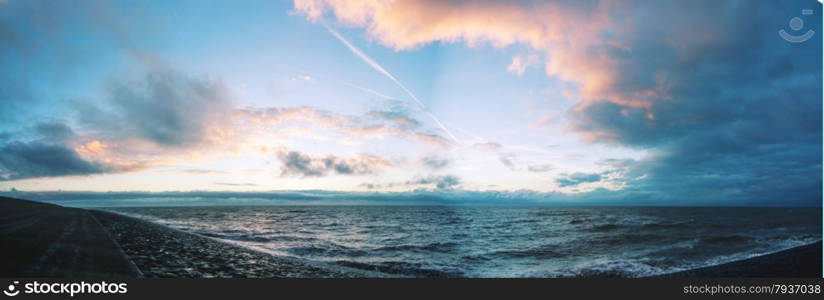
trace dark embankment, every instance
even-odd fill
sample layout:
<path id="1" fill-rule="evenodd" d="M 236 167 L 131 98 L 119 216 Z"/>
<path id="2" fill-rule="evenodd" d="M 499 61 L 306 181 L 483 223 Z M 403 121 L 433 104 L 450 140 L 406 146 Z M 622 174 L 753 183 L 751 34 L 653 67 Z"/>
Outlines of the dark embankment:
<path id="1" fill-rule="evenodd" d="M 43 203 L 0 197 L 0 244 L 3 250 L 3 262 L 0 266 L 0 277 L 97 277 L 101 278 L 126 277 L 134 277 L 140 275 L 138 270 L 88 211 Z"/>
<path id="2" fill-rule="evenodd" d="M 724 277 L 818 277 L 822 277 L 822 241 L 770 254 L 713 266 L 668 274 L 659 277 L 686 277 L 690 278 L 703 277 L 719 278 Z"/>

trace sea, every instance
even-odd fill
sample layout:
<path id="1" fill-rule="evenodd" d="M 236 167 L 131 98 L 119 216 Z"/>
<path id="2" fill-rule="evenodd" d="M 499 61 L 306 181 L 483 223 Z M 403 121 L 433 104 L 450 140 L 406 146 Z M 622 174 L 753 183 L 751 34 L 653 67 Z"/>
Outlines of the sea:
<path id="1" fill-rule="evenodd" d="M 128 207 L 106 208 L 111 211 L 277 255 L 330 263 L 354 268 L 379 271 L 399 276 L 436 277 L 642 277 L 714 265 L 774 252 L 822 240 L 821 208 L 624 207 L 555 207 L 379 206 L 215 206 L 211 207 Z"/>

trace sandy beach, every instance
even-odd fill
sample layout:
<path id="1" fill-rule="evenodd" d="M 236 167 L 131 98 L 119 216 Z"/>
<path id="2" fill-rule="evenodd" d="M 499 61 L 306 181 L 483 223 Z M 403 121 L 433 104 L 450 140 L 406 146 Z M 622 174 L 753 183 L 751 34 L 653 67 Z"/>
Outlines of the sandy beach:
<path id="1" fill-rule="evenodd" d="M 0 241 L 4 246 L 4 255 L 8 258 L 0 269 L 0 277 L 102 277 L 223 278 L 323 277 L 328 278 L 375 277 L 395 277 L 399 275 L 366 271 L 329 264 L 277 256 L 130 217 L 104 211 L 79 209 L 23 200 L 0 198 Z M 715 266 L 668 274 L 660 277 L 821 277 L 822 247 L 819 242 L 770 254 Z"/>

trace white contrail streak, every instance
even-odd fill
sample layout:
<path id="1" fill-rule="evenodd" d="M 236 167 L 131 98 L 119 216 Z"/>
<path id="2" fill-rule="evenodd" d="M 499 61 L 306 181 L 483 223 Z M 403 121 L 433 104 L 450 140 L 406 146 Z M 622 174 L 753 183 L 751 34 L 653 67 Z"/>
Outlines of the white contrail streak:
<path id="1" fill-rule="evenodd" d="M 454 141 L 457 143 L 459 143 L 458 139 L 454 136 L 438 118 L 433 114 L 425 110 L 422 111 L 427 114 L 433 121 L 437 123 L 440 128 Z"/>
<path id="2" fill-rule="evenodd" d="M 415 95 L 390 73 L 379 64 L 372 59 L 364 53 L 359 49 L 353 45 L 346 39 L 336 31 L 324 23 L 323 25 L 331 34 L 348 48 L 352 53 L 356 55 L 374 69 L 381 73 L 398 85 L 402 89 L 414 100 L 423 108 L 425 109 L 426 107 Z"/>
<path id="3" fill-rule="evenodd" d="M 351 52 L 357 56 L 371 67 L 391 80 L 407 94 L 420 106 L 421 110 L 427 114 L 454 142 L 459 143 L 458 139 L 446 128 L 440 120 L 431 113 L 427 111 L 426 105 L 418 99 L 418 97 L 407 88 L 389 72 L 351 43 L 336 31 L 324 23 L 321 23 L 331 34 L 348 48 Z"/>
<path id="4" fill-rule="evenodd" d="M 389 100 L 393 100 L 400 101 L 400 100 L 377 91 L 368 88 L 353 84 L 349 83 L 345 84 L 358 89 L 359 89 L 367 93 Z"/>

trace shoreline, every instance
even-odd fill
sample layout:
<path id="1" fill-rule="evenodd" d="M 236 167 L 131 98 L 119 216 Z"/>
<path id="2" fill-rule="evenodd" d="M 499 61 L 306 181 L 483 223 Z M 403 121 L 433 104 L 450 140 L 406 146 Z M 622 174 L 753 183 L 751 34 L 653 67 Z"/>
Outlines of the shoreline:
<path id="1" fill-rule="evenodd" d="M 384 274 L 380 273 L 288 257 L 279 256 L 204 236 L 175 229 L 170 227 L 123 215 L 101 210 L 90 210 L 123 248 L 126 253 L 143 273 L 145 277 L 174 278 L 287 278 L 291 277 L 304 278 L 361 278 L 388 277 Z"/>
<path id="2" fill-rule="evenodd" d="M 822 278 L 822 240 L 819 241 L 778 251 L 752 257 L 719 264 L 653 276 L 657 278 L 701 278 L 705 277 L 718 278 L 739 278 L 743 277 L 754 278 L 782 277 L 787 278 Z"/>
<path id="3" fill-rule="evenodd" d="M 12 262 L 0 267 L 0 277 L 53 277 L 74 278 L 78 277 L 115 278 L 141 277 L 158 278 L 345 278 L 401 278 L 407 276 L 276 255 L 265 251 L 198 234 L 182 231 L 168 226 L 113 212 L 97 209 L 79 209 L 38 202 L 0 197 L 0 243 L 13 246 L 4 250 Z M 758 256 L 711 266 L 652 276 L 650 278 L 797 277 L 821 278 L 822 254 L 822 240 L 813 243 Z"/>

